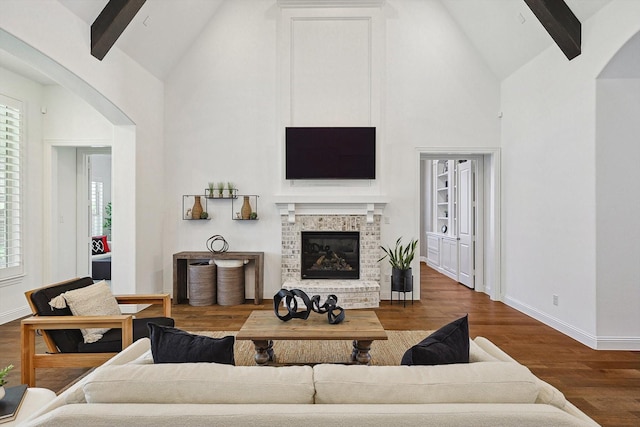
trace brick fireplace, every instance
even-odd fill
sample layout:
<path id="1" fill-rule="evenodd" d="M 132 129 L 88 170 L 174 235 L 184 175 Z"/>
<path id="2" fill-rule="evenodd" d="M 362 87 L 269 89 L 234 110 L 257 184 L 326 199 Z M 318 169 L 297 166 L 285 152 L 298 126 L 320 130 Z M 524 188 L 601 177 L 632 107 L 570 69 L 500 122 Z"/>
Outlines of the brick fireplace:
<path id="1" fill-rule="evenodd" d="M 299 288 L 311 296 L 318 294 L 323 298 L 332 293 L 338 297 L 338 304 L 344 308 L 370 308 L 379 306 L 380 296 L 380 267 L 377 261 L 381 256 L 380 250 L 381 206 L 370 203 L 363 203 L 361 207 L 349 205 L 324 204 L 302 205 L 280 204 L 282 236 L 282 287 L 288 289 Z M 302 231 L 359 232 L 359 279 L 302 279 L 301 275 Z"/>

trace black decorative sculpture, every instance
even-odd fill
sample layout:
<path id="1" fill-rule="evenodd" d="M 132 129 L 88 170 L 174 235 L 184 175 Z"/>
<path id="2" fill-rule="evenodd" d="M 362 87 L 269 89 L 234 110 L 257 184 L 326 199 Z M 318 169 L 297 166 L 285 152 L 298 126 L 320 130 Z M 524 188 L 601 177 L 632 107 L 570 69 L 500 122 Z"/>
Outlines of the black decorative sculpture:
<path id="1" fill-rule="evenodd" d="M 290 290 L 282 289 L 274 296 L 274 311 L 277 317 L 283 321 L 287 321 L 293 318 L 307 319 L 312 310 L 320 314 L 327 313 L 329 324 L 340 324 L 345 318 L 345 310 L 337 305 L 337 296 L 332 294 L 328 296 L 326 301 L 321 307 L 319 295 L 315 295 L 311 298 L 303 291 L 299 289 L 294 289 Z M 280 315 L 279 310 L 280 304 L 284 298 L 288 313 L 284 315 Z M 295 297 L 301 298 L 307 309 L 303 311 L 298 311 L 298 304 Z"/>

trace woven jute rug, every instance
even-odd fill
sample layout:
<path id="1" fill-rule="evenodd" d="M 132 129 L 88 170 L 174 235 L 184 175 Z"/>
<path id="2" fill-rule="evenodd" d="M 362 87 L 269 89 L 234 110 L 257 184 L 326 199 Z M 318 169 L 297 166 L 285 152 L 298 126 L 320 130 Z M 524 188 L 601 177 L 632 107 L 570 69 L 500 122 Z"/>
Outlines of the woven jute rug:
<path id="1" fill-rule="evenodd" d="M 282 340 L 274 342 L 274 348 L 277 364 L 306 364 L 329 363 L 349 363 L 352 349 L 352 341 L 314 340 Z M 372 365 L 390 366 L 399 365 L 405 351 L 422 340 L 429 335 L 431 331 L 387 331 L 388 340 L 379 340 L 372 343 L 370 354 L 372 358 Z M 234 349 L 235 365 L 240 366 L 250 366 L 255 365 L 254 357 L 255 353 L 253 342 L 243 340 L 235 342 Z M 230 335 L 236 336 L 237 331 L 195 331 L 191 333 L 217 338 Z"/>

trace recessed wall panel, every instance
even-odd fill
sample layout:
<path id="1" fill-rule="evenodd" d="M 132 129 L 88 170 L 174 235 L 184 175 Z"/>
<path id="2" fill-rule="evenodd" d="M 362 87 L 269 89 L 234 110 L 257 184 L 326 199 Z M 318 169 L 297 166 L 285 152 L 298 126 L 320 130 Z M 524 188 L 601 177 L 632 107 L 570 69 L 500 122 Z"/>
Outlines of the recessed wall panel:
<path id="1" fill-rule="evenodd" d="M 292 20 L 291 31 L 291 80 L 291 123 L 297 126 L 327 125 L 334 126 L 368 126 L 371 122 L 371 22 L 369 18 L 298 18 Z"/>

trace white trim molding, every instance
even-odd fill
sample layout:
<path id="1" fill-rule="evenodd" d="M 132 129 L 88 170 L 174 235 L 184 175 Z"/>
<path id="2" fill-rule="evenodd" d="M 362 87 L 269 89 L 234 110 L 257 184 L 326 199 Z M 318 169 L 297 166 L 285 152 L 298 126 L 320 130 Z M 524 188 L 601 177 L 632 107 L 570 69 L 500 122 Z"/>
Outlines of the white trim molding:
<path id="1" fill-rule="evenodd" d="M 597 350 L 597 337 L 587 332 L 573 326 L 566 322 L 548 314 L 518 300 L 508 296 L 505 296 L 504 303 L 513 308 L 527 315 L 564 334 L 578 341 L 583 344 Z"/>
<path id="2" fill-rule="evenodd" d="M 32 312 L 29 306 L 27 305 L 15 309 L 0 313 L 0 325 L 23 317 L 28 316 L 32 314 Z"/>
<path id="3" fill-rule="evenodd" d="M 374 222 L 374 215 L 381 215 L 387 203 L 387 199 L 369 196 L 358 197 L 354 195 L 348 199 L 340 200 L 333 197 L 283 196 L 276 198 L 276 205 L 279 211 L 280 215 L 287 216 L 289 223 L 294 223 L 296 215 L 366 215 L 368 224 Z"/>
<path id="4" fill-rule="evenodd" d="M 585 345 L 597 350 L 640 351 L 640 337 L 610 336 L 599 336 L 590 334 L 548 314 L 536 309 L 513 298 L 506 296 L 504 302 L 509 306 L 516 309 L 574 339 Z"/>

